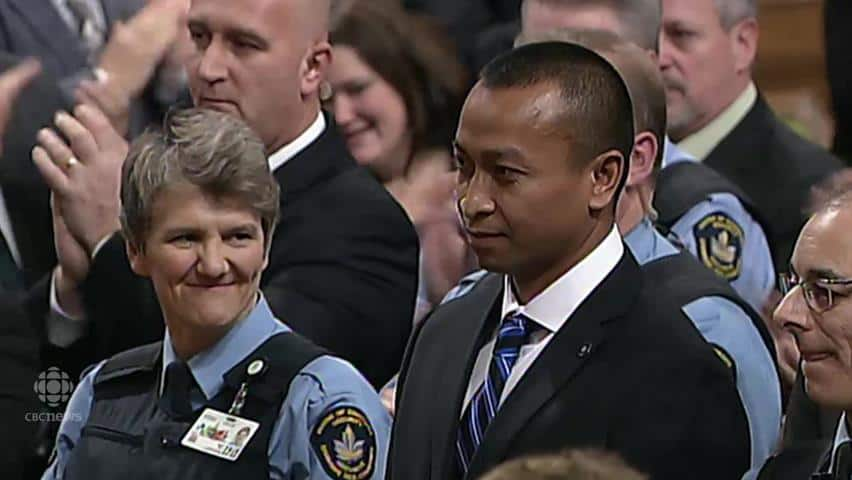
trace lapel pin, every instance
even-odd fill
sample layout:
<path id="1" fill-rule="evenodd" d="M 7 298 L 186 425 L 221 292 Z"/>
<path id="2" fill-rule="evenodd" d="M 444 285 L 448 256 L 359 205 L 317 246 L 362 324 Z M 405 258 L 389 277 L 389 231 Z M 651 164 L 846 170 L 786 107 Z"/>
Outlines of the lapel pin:
<path id="1" fill-rule="evenodd" d="M 592 350 L 592 344 L 588 343 L 584 343 L 578 350 L 577 355 L 580 358 L 584 358 L 590 354 Z"/>
<path id="2" fill-rule="evenodd" d="M 248 376 L 256 376 L 263 372 L 265 365 L 266 367 L 264 360 L 260 359 L 256 359 L 250 363 L 247 369 Z"/>

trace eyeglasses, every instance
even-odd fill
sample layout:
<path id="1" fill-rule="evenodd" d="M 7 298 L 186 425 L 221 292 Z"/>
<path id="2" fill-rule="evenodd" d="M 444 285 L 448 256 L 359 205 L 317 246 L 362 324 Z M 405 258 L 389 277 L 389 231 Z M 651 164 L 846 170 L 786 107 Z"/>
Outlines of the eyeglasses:
<path id="1" fill-rule="evenodd" d="M 826 278 L 807 281 L 803 281 L 795 272 L 782 273 L 778 275 L 779 285 L 782 295 L 786 296 L 791 291 L 798 286 L 802 288 L 803 295 L 810 309 L 817 313 L 822 313 L 832 308 L 835 304 L 836 297 L 846 295 L 841 295 L 831 290 L 830 286 L 847 286 L 852 285 L 852 279 L 840 279 Z"/>

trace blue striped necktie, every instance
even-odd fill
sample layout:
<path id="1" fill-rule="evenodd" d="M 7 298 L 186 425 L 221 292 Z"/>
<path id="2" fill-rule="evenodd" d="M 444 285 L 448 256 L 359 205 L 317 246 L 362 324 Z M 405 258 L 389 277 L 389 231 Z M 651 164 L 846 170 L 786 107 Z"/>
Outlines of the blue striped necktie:
<path id="1" fill-rule="evenodd" d="M 463 472 L 467 473 L 472 458 L 483 439 L 488 426 L 496 414 L 504 387 L 513 367 L 517 361 L 522 346 L 527 343 L 531 334 L 540 328 L 535 322 L 520 313 L 516 313 L 507 317 L 503 322 L 498 333 L 486 379 L 472 398 L 461 419 L 456 447 L 458 460 Z"/>

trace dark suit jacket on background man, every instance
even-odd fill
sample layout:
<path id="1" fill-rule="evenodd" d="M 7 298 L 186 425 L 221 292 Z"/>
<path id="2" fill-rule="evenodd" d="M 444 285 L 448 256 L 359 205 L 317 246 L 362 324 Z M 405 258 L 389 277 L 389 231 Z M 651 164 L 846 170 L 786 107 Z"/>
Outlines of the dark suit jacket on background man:
<path id="1" fill-rule="evenodd" d="M 0 164 L 0 182 L 10 221 L 21 257 L 23 278 L 28 286 L 39 280 L 56 265 L 49 205 L 49 190 L 30 158 L 30 154 L 36 143 L 36 134 L 40 129 L 51 125 L 56 111 L 67 107 L 57 85 L 57 78 L 47 72 L 43 72 L 23 91 L 14 108 L 6 130 L 3 134 L 3 152 Z M 21 58 L 0 52 L 0 71 L 5 71 L 20 62 Z"/>
<path id="2" fill-rule="evenodd" d="M 41 61 L 45 72 L 58 78 L 66 101 L 73 104 L 73 91 L 78 81 L 89 76 L 90 68 L 86 51 L 79 37 L 72 32 L 59 13 L 51 0 L 6 0 L 0 3 L 0 50 L 22 57 L 36 57 Z M 137 134 L 152 122 L 159 123 L 159 118 L 170 105 L 164 105 L 157 97 L 155 85 L 152 81 L 132 107 L 130 131 Z M 108 32 L 116 22 L 128 20 L 146 4 L 145 0 L 99 0 L 103 10 Z"/>
<path id="3" fill-rule="evenodd" d="M 729 371 L 718 360 L 687 318 L 648 286 L 633 256 L 626 252 L 618 265 L 579 307 L 547 345 L 501 406 L 471 462 L 468 478 L 476 478 L 503 461 L 529 454 L 551 452 L 571 447 L 601 448 L 617 452 L 633 465 L 657 479 L 736 479 L 748 468 L 750 458 L 748 424 Z M 389 455 L 388 478 L 394 480 L 445 480 L 459 478 L 456 454 L 461 408 L 475 359 L 499 321 L 504 283 L 502 274 L 487 276 L 469 293 L 440 307 L 418 327 L 407 349 L 399 381 L 397 407 Z"/>
<path id="4" fill-rule="evenodd" d="M 768 223 L 776 271 L 786 272 L 793 247 L 806 218 L 803 210 L 808 203 L 811 187 L 842 167 L 841 161 L 824 150 L 802 138 L 779 120 L 762 98 L 758 97 L 756 103 L 743 119 L 710 153 L 704 162 L 734 182 L 748 194 L 762 216 Z"/>

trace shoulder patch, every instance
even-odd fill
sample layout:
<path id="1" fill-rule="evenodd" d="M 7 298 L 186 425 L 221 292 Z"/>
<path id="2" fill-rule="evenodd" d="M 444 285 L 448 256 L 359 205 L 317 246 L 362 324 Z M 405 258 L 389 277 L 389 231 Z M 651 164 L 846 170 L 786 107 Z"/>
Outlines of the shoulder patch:
<path id="1" fill-rule="evenodd" d="M 363 411 L 353 406 L 341 406 L 327 412 L 318 422 L 311 433 L 311 444 L 323 468 L 330 478 L 344 480 L 361 480 L 371 477 L 375 469 L 377 452 L 375 432 L 366 415 Z"/>
<path id="2" fill-rule="evenodd" d="M 736 280 L 740 275 L 742 264 L 742 257 L 744 236 L 742 227 L 724 212 L 715 212 L 704 217 L 692 228 L 696 239 L 697 256 L 704 265 L 726 280 L 731 281 Z"/>

